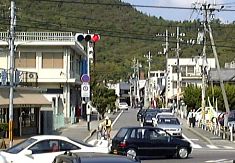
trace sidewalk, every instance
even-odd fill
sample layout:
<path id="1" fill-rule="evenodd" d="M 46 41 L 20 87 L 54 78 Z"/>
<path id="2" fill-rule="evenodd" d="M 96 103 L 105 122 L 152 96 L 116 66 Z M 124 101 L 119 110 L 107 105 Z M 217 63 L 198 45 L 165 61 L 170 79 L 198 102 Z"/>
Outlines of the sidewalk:
<path id="1" fill-rule="evenodd" d="M 103 119 L 99 121 L 98 122 L 96 115 L 92 115 L 90 125 L 90 130 L 88 130 L 88 124 L 86 120 L 82 119 L 80 119 L 78 123 L 72 124 L 68 124 L 65 128 L 61 129 L 58 130 L 53 133 L 56 135 L 61 135 L 75 139 L 80 140 L 87 142 L 89 138 L 93 136 L 96 132 L 98 128 L 99 123 L 104 120 Z M 14 137 L 13 141 L 13 145 L 17 144 L 29 137 Z M 119 112 L 115 113 L 106 113 L 105 116 L 109 116 L 112 121 L 114 120 L 119 113 Z M 9 139 L 7 138 L 3 139 L 5 140 L 6 147 L 9 147 Z M 1 140 L 0 143 L 1 145 Z"/>
<path id="2" fill-rule="evenodd" d="M 196 135 L 200 137 L 205 141 L 210 144 L 212 144 L 211 140 L 222 140 L 222 137 L 217 136 L 212 133 L 213 132 L 207 131 L 201 128 L 196 126 L 193 128 L 189 127 L 188 123 L 187 125 L 187 121 L 186 119 L 182 119 L 182 118 L 178 116 L 179 119 L 182 123 L 184 127 L 185 128 L 186 128 L 192 132 Z"/>

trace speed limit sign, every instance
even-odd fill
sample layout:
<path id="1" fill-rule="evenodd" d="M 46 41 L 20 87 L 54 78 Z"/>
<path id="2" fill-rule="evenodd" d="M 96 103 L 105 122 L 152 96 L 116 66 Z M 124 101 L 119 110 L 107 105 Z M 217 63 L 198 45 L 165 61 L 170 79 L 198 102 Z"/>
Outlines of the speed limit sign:
<path id="1" fill-rule="evenodd" d="M 90 97 L 90 87 L 89 83 L 83 83 L 81 86 L 81 97 Z"/>

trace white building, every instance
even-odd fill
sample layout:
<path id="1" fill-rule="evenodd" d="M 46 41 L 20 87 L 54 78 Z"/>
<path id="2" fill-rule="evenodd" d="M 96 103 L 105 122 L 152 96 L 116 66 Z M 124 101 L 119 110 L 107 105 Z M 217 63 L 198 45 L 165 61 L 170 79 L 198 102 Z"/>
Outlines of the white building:
<path id="1" fill-rule="evenodd" d="M 180 95 L 182 93 L 184 88 L 191 84 L 199 86 L 203 85 L 202 84 L 202 69 L 203 61 L 201 57 L 199 56 L 200 57 L 188 58 L 180 58 L 179 61 L 180 72 L 179 75 L 180 88 L 179 93 Z M 167 80 L 167 85 L 166 94 L 168 98 L 168 99 L 172 99 L 177 96 L 177 58 L 169 58 L 167 61 L 167 68 L 168 66 L 167 73 L 168 71 Z M 215 58 L 207 58 L 204 64 L 206 66 L 206 70 L 204 70 L 208 73 L 212 68 L 216 68 Z"/>
<path id="2" fill-rule="evenodd" d="M 37 99 L 30 98 L 30 93 L 22 91 L 22 90 L 17 93 L 22 99 L 20 100 L 28 104 L 26 105 L 17 105 L 17 101 L 14 101 L 14 131 L 18 136 L 20 131 L 23 131 L 22 135 L 27 134 L 34 134 L 47 133 L 48 130 L 62 127 L 67 123 L 73 123 L 75 118 L 75 111 L 81 104 L 81 82 L 80 80 L 84 58 L 87 56 L 83 46 L 75 40 L 73 33 L 69 32 L 16 32 L 16 36 L 15 43 L 16 47 L 15 58 L 15 68 L 21 72 L 27 72 L 25 73 L 21 73 L 19 78 L 20 82 L 18 86 L 15 88 L 16 93 L 19 88 L 32 87 L 40 88 L 46 90 L 41 94 L 37 96 L 42 98 L 46 104 L 46 108 L 43 104 L 37 103 Z M 9 72 L 10 66 L 10 59 L 7 38 L 8 40 L 8 32 L 0 32 L 0 48 L 3 49 L 0 53 L 0 68 L 5 69 Z M 6 115 L 8 112 L 9 96 L 4 96 L 0 94 L 0 101 L 5 99 L 6 103 L 0 103 L 0 110 L 6 110 Z M 23 121 L 29 122 L 27 125 L 18 119 L 23 115 Z M 33 115 L 35 116 L 35 122 L 30 122 L 33 120 L 29 117 Z M 25 129 L 28 127 L 32 129 L 30 131 Z M 40 94 L 35 92 L 32 94 Z M 28 94 L 28 96 L 24 96 L 24 94 Z M 22 128 L 18 129 L 20 125 Z"/>

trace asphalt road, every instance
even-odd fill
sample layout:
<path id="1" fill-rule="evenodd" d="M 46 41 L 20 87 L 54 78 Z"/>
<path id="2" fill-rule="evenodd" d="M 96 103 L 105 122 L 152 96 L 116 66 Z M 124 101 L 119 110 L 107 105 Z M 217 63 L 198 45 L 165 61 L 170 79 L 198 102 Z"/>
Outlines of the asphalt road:
<path id="1" fill-rule="evenodd" d="M 181 120 L 183 124 L 183 130 L 184 138 L 191 142 L 193 145 L 193 150 L 188 159 L 171 159 L 161 158 L 145 160 L 142 160 L 143 163 L 153 163 L 157 162 L 162 163 L 203 163 L 203 162 L 208 163 L 223 163 L 228 162 L 232 163 L 235 158 L 235 143 L 227 140 L 221 140 L 215 137 L 215 138 L 210 137 L 208 138 L 204 137 L 204 135 L 199 136 L 199 135 L 194 132 L 193 133 L 193 129 L 189 129 L 188 126 L 184 120 Z M 115 135 L 119 128 L 125 126 L 133 126 L 140 125 L 138 121 L 136 121 L 136 115 L 138 111 L 138 109 L 130 109 L 127 111 L 123 111 L 123 113 L 121 113 L 119 117 L 116 121 L 113 126 L 113 130 L 111 134 L 111 136 Z"/>

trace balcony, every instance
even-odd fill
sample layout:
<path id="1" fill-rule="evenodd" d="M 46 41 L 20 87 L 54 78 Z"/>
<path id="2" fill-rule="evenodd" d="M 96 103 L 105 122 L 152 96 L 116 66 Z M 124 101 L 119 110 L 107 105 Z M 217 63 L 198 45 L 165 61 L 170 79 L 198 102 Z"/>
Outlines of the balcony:
<path id="1" fill-rule="evenodd" d="M 30 41 L 37 42 L 46 42 L 50 41 L 57 42 L 68 42 L 75 41 L 75 39 L 72 32 L 16 32 L 15 39 L 16 42 L 32 42 Z M 0 32 L 0 40 L 6 42 L 8 40 L 9 34 L 6 32 Z"/>

